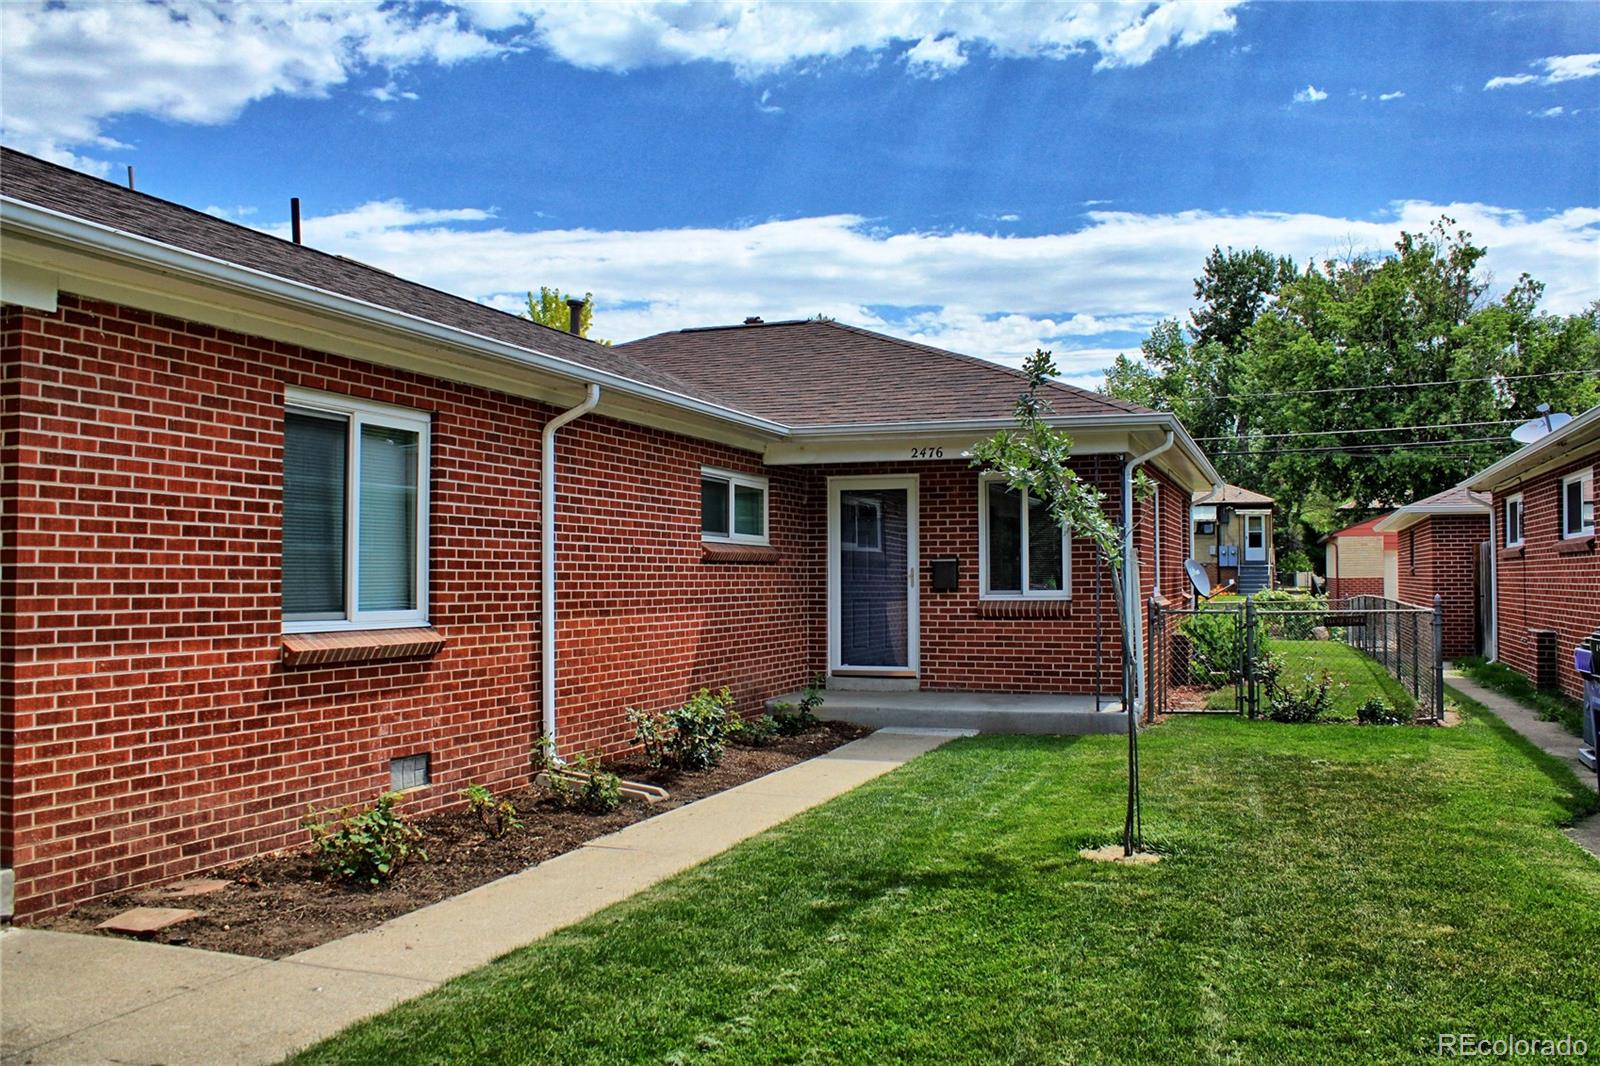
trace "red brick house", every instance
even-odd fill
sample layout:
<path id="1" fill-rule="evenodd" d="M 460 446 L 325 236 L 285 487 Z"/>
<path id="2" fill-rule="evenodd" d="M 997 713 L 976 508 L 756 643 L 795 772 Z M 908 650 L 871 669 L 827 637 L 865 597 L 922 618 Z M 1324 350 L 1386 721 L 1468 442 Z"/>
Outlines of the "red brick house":
<path id="1" fill-rule="evenodd" d="M 1117 690 L 1119 636 L 1109 588 L 1087 545 L 1042 521 L 1039 506 L 972 470 L 964 452 L 1008 421 L 1022 379 L 991 363 L 823 321 L 683 331 L 609 348 L 332 256 L 7 150 L 1 160 L 0 462 L 3 466 L 0 605 L 0 860 L 20 918 L 303 842 L 296 822 L 307 808 L 365 801 L 399 786 L 416 813 L 450 804 L 465 784 L 524 785 L 543 735 L 564 752 L 613 752 L 631 744 L 624 709 L 673 705 L 700 686 L 731 686 L 744 712 L 822 672 L 830 683 L 1067 694 Z M 1137 502 L 1130 536 L 1142 594 L 1181 594 L 1189 494 L 1218 478 L 1175 418 L 1058 384 L 1050 389 L 1055 422 L 1072 430 L 1081 464 L 1120 514 L 1124 476 L 1137 456 L 1159 486 L 1155 500 Z"/>
<path id="2" fill-rule="evenodd" d="M 1378 515 L 1332 533 L 1323 538 L 1326 548 L 1325 567 L 1329 596 L 1336 599 L 1365 595 L 1397 598 L 1398 592 L 1393 574 L 1386 571 L 1386 554 L 1394 551 L 1398 540 L 1393 533 L 1379 531 L 1374 527 L 1387 515 Z"/>
<path id="3" fill-rule="evenodd" d="M 1582 699 L 1583 683 L 1574 666 L 1573 649 L 1600 628 L 1600 559 L 1595 546 L 1595 481 L 1600 459 L 1600 407 L 1595 407 L 1463 482 L 1466 488 L 1491 495 L 1491 539 L 1495 546 L 1493 557 L 1494 610 L 1490 654 L 1549 689 L 1558 689 L 1575 699 Z"/>
<path id="4" fill-rule="evenodd" d="M 1443 631 L 1443 650 L 1447 658 L 1480 654 L 1486 619 L 1480 621 L 1477 608 L 1480 592 L 1478 580 L 1480 550 L 1489 540 L 1489 498 L 1458 486 L 1402 507 L 1374 523 L 1374 531 L 1395 536 L 1398 601 L 1431 609 L 1436 594 L 1440 597 Z"/>

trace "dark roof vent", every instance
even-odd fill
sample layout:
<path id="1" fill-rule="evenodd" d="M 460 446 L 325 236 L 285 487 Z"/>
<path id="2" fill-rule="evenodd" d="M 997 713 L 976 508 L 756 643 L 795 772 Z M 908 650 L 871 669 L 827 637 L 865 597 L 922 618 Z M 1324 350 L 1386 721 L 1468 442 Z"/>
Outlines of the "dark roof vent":
<path id="1" fill-rule="evenodd" d="M 571 298 L 566 301 L 569 309 L 569 320 L 568 331 L 575 336 L 581 336 L 581 324 L 583 311 L 587 301 L 580 298 Z"/>
<path id="2" fill-rule="evenodd" d="M 745 318 L 743 324 L 747 326 L 764 324 L 764 320 L 758 316 L 750 316 Z"/>
<path id="3" fill-rule="evenodd" d="M 297 245 L 302 244 L 301 204 L 299 197 L 291 197 L 290 202 L 291 228 L 292 242 Z"/>

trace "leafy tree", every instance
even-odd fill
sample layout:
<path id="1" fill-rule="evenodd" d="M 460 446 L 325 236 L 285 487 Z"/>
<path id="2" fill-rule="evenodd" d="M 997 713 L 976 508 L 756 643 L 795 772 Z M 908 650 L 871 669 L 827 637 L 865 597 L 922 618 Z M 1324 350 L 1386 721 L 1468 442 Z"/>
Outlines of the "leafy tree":
<path id="1" fill-rule="evenodd" d="M 1524 274 L 1501 298 L 1489 302 L 1479 269 L 1485 251 L 1446 217 L 1422 233 L 1403 233 L 1390 255 L 1348 255 L 1297 271 L 1288 260 L 1257 249 L 1243 253 L 1213 249 L 1196 284 L 1197 305 L 1187 332 L 1175 321 L 1161 322 L 1143 344 L 1141 360 L 1119 359 L 1107 376 L 1108 393 L 1176 414 L 1207 449 L 1224 479 L 1273 495 L 1279 503 L 1279 552 L 1314 546 L 1315 539 L 1351 517 L 1340 505 L 1399 504 L 1438 492 L 1511 450 L 1506 421 L 1532 418 L 1540 401 L 1573 414 L 1600 402 L 1600 373 L 1543 376 L 1553 371 L 1600 370 L 1600 304 L 1566 317 L 1539 312 L 1543 286 Z M 1419 382 L 1453 382 L 1413 388 Z"/>
<path id="2" fill-rule="evenodd" d="M 527 308 L 522 316 L 538 323 L 564 332 L 569 331 L 571 316 L 567 299 L 575 298 L 563 293 L 559 289 L 541 286 L 537 294 L 530 291 L 527 295 Z M 584 302 L 579 323 L 578 335 L 588 338 L 593 316 L 593 293 L 585 293 L 583 297 Z M 596 340 L 600 345 L 611 345 L 610 340 Z"/>

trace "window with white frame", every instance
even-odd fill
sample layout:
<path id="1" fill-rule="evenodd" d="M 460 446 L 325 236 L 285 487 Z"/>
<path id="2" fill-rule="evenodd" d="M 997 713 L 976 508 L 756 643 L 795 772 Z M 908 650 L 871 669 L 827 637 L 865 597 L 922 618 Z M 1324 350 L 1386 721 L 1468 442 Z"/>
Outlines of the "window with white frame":
<path id="1" fill-rule="evenodd" d="M 1561 534 L 1564 539 L 1594 534 L 1595 529 L 1594 514 L 1595 498 L 1593 468 L 1566 476 L 1562 479 L 1560 500 Z"/>
<path id="2" fill-rule="evenodd" d="M 427 414 L 290 388 L 286 393 L 283 459 L 283 541 L 282 602 L 284 629 L 290 633 L 426 625 L 429 420 Z"/>
<path id="3" fill-rule="evenodd" d="M 1523 496 L 1520 494 L 1509 497 L 1504 503 L 1504 546 L 1509 548 L 1521 546 L 1523 542 Z"/>
<path id="4" fill-rule="evenodd" d="M 1013 489 L 1000 479 L 987 477 L 980 482 L 979 512 L 981 595 L 986 598 L 1070 599 L 1070 533 L 1056 523 L 1043 501 Z"/>
<path id="5" fill-rule="evenodd" d="M 765 477 L 708 468 L 703 468 L 701 476 L 701 525 L 703 539 L 764 544 L 768 543 L 768 482 Z"/>

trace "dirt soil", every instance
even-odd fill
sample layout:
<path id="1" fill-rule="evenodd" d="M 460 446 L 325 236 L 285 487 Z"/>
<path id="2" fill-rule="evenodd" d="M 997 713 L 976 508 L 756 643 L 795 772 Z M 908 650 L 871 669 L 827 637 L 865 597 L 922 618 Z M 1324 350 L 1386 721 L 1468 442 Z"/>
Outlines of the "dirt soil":
<path id="1" fill-rule="evenodd" d="M 661 785 L 671 796 L 653 805 L 630 799 L 609 815 L 592 815 L 561 809 L 547 791 L 532 786 L 502 796 L 514 804 L 524 827 L 493 840 L 474 816 L 463 807 L 416 819 L 428 860 L 408 862 L 388 885 L 370 890 L 325 881 L 307 852 L 271 854 L 202 875 L 229 881 L 227 888 L 177 903 L 201 912 L 201 916 L 146 937 L 157 942 L 276 959 L 359 931 L 547 860 L 630 824 L 820 755 L 871 731 L 839 723 L 828 723 L 798 737 L 776 737 L 764 748 L 728 747 L 721 765 L 709 770 L 683 773 L 654 769 L 640 761 L 607 761 L 605 769 L 631 780 Z M 93 901 L 40 925 L 44 928 L 105 935 L 94 926 L 122 911 L 161 899 L 159 891 L 144 889 Z"/>

